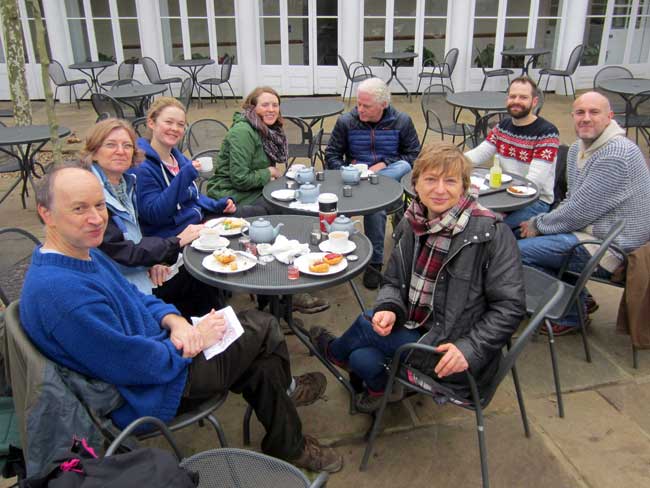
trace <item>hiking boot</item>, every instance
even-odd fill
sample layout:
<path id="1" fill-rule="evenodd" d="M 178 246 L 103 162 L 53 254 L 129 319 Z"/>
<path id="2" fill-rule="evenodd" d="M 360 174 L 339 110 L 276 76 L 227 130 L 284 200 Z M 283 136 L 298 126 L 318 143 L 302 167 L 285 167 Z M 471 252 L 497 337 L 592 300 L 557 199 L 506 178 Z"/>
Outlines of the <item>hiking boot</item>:
<path id="1" fill-rule="evenodd" d="M 317 401 L 325 393 L 327 382 L 325 375 L 319 372 L 311 372 L 295 377 L 295 387 L 292 393 L 289 395 L 291 399 L 296 407 L 310 405 Z"/>
<path id="2" fill-rule="evenodd" d="M 584 304 L 586 308 L 586 313 L 591 314 L 595 312 L 599 309 L 599 304 L 597 303 L 592 295 L 587 295 L 584 301 Z"/>
<path id="3" fill-rule="evenodd" d="M 363 284 L 366 288 L 371 290 L 379 288 L 381 281 L 382 276 L 381 273 L 382 265 L 370 263 L 364 272 L 363 279 Z"/>
<path id="4" fill-rule="evenodd" d="M 319 472 L 323 471 L 331 473 L 335 473 L 341 470 L 343 466 L 343 458 L 332 448 L 323 446 L 313 437 L 308 435 L 304 435 L 304 444 L 303 451 L 297 459 L 289 461 L 298 468 L 303 468 L 315 472 Z"/>
<path id="5" fill-rule="evenodd" d="M 315 326 L 310 329 L 309 332 L 310 340 L 316 349 L 325 359 L 338 367 L 348 371 L 347 364 L 332 357 L 329 353 L 329 345 L 336 337 L 329 331 L 323 327 Z"/>
<path id="6" fill-rule="evenodd" d="M 289 326 L 285 319 L 284 318 L 280 320 L 280 326 L 281 330 L 284 335 L 294 335 L 293 331 Z M 293 322 L 294 326 L 300 329 L 304 329 L 304 324 L 302 320 L 298 318 L 294 317 L 293 318 Z"/>
<path id="7" fill-rule="evenodd" d="M 553 321 L 549 321 L 551 325 L 553 336 L 561 336 L 575 334 L 579 332 L 579 328 L 577 326 L 567 326 L 559 324 Z M 584 326 L 585 330 L 591 323 L 591 319 L 588 317 L 586 317 Z M 541 335 L 548 335 L 548 329 L 544 326 L 540 330 Z"/>
<path id="8" fill-rule="evenodd" d="M 366 413 L 372 413 L 379 410 L 384 393 L 385 392 L 375 392 L 367 389 L 356 396 L 355 406 L 359 412 Z M 405 397 L 404 387 L 397 383 L 395 383 L 388 399 L 388 403 L 395 403 L 400 401 Z"/>
<path id="9" fill-rule="evenodd" d="M 292 304 L 292 309 L 301 313 L 310 314 L 321 312 L 329 308 L 330 304 L 327 300 L 305 293 L 301 293 L 293 295 Z"/>

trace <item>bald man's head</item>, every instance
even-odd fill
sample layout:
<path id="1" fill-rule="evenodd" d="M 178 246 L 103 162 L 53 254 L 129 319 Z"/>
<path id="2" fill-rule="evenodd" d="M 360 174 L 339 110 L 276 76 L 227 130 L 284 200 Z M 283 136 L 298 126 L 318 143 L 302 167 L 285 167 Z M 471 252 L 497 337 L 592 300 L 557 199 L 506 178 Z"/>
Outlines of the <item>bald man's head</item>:
<path id="1" fill-rule="evenodd" d="M 608 99 L 602 95 L 596 92 L 591 91 L 582 95 L 574 101 L 572 115 L 577 136 L 588 146 L 600 136 L 610 123 L 614 115 Z"/>

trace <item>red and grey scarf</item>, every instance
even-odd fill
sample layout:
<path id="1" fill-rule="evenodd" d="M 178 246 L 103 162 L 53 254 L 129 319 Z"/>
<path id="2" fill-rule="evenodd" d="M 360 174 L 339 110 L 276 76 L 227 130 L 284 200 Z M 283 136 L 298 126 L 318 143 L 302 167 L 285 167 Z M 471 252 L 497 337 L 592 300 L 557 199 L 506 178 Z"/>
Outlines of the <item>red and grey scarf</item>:
<path id="1" fill-rule="evenodd" d="M 255 106 L 249 106 L 241 113 L 246 119 L 256 130 L 261 135 L 263 150 L 270 160 L 272 166 L 286 163 L 288 158 L 288 142 L 285 134 L 280 124 L 276 122 L 273 126 L 267 126 L 260 118 L 255 111 Z"/>
<path id="2" fill-rule="evenodd" d="M 416 239 L 426 235 L 414 264 L 409 291 L 409 320 L 421 325 L 426 321 L 433 309 L 433 293 L 439 272 L 449 251 L 453 236 L 463 231 L 472 215 L 491 215 L 491 212 L 480 205 L 477 200 L 476 195 L 469 191 L 460 198 L 456 205 L 444 213 L 431 218 L 428 216 L 427 209 L 418 199 L 414 199 L 405 214 L 413 229 Z"/>

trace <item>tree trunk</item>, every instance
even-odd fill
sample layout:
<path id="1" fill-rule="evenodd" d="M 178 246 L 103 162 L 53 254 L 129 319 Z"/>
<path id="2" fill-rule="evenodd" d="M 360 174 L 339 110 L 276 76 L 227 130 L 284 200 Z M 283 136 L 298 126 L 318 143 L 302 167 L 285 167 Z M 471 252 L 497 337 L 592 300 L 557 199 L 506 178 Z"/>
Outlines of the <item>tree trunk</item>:
<path id="1" fill-rule="evenodd" d="M 0 0 L 0 12 L 5 41 L 7 71 L 11 95 L 14 105 L 14 118 L 16 125 L 24 126 L 32 124 L 32 112 L 25 74 L 25 62 L 22 25 L 17 0 Z"/>
<path id="2" fill-rule="evenodd" d="M 36 46 L 40 61 L 42 81 L 44 90 L 47 118 L 50 131 L 50 140 L 53 150 L 53 162 L 60 162 L 63 160 L 62 155 L 62 144 L 61 140 L 58 136 L 58 131 L 59 127 L 54 108 L 54 101 L 50 83 L 48 71 L 50 63 L 49 56 L 47 52 L 45 38 L 45 30 L 39 3 L 39 0 L 30 0 L 32 7 L 34 18 L 36 34 Z"/>

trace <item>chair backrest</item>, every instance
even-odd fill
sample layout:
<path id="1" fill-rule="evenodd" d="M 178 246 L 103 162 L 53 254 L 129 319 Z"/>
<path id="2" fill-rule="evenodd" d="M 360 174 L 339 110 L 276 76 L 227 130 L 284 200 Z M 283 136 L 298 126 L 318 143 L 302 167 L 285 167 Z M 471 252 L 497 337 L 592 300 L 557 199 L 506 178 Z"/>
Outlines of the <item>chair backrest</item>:
<path id="1" fill-rule="evenodd" d="M 459 48 L 451 48 L 446 54 L 443 63 L 443 72 L 446 76 L 451 77 L 456 66 L 459 54 Z"/>
<path id="2" fill-rule="evenodd" d="M 538 101 L 537 106 L 534 108 L 533 113 L 538 116 L 539 116 L 543 107 L 545 99 L 544 92 L 541 88 L 537 90 L 537 95 Z"/>
<path id="3" fill-rule="evenodd" d="M 50 79 L 56 84 L 54 85 L 59 85 L 63 84 L 68 81 L 63 66 L 58 61 L 54 60 L 50 60 L 50 63 L 48 68 L 48 72 Z"/>
<path id="4" fill-rule="evenodd" d="M 567 66 L 566 70 L 571 76 L 575 72 L 580 63 L 584 50 L 584 44 L 580 44 L 575 47 L 571 53 Z"/>
<path id="5" fill-rule="evenodd" d="M 600 82 L 607 80 L 626 78 L 634 78 L 633 73 L 628 69 L 622 66 L 606 66 L 599 70 L 595 76 L 593 82 L 593 86 L 594 90 L 598 90 L 600 87 Z"/>
<path id="6" fill-rule="evenodd" d="M 650 91 L 645 91 L 637 94 L 632 97 L 629 102 L 631 107 L 632 113 L 626 113 L 626 119 L 631 115 L 642 116 L 650 116 Z M 641 126 L 646 126 L 650 124 L 650 121 L 645 123 L 640 123 Z M 626 126 L 628 125 L 626 120 Z"/>
<path id="7" fill-rule="evenodd" d="M 191 123 L 185 135 L 185 147 L 193 159 L 199 153 L 209 150 L 219 151 L 222 143 L 229 129 L 224 123 L 216 119 L 204 118 Z"/>
<path id="8" fill-rule="evenodd" d="M 0 228 L 0 300 L 5 307 L 11 302 L 17 300 L 20 296 L 25 276 L 31 261 L 31 258 L 34 247 L 40 244 L 39 239 L 29 232 L 19 228 Z"/>
<path id="9" fill-rule="evenodd" d="M 568 145 L 563 144 L 559 146 L 556 161 L 554 187 L 554 198 L 553 207 L 557 206 L 566 196 L 568 186 L 567 181 L 566 166 L 567 168 L 567 158 L 569 147 Z"/>
<path id="10" fill-rule="evenodd" d="M 472 139 L 473 148 L 480 144 L 484 140 L 491 129 L 499 122 L 509 115 L 507 112 L 489 112 L 479 118 L 475 124 Z"/>
<path id="11" fill-rule="evenodd" d="M 295 117 L 283 116 L 283 122 L 284 120 L 283 128 L 289 144 L 311 144 L 313 138 L 313 134 L 310 126 L 302 119 Z"/>
<path id="12" fill-rule="evenodd" d="M 233 60 L 234 62 L 234 56 L 226 55 L 222 63 L 221 70 L 221 80 L 224 82 L 229 81 L 231 75 Z"/>
<path id="13" fill-rule="evenodd" d="M 313 137 L 312 142 L 311 140 L 309 151 L 309 155 L 312 167 L 315 167 L 316 159 L 319 155 L 324 131 L 321 127 Z"/>
<path id="14" fill-rule="evenodd" d="M 444 125 L 455 122 L 454 117 L 454 109 L 446 100 L 447 93 L 454 93 L 453 89 L 443 84 L 438 83 L 430 85 L 422 93 L 420 102 L 423 115 L 428 126 L 432 127 L 429 113 L 434 112 L 436 116 L 440 119 L 440 122 Z"/>
<path id="15" fill-rule="evenodd" d="M 484 75 L 486 74 L 486 70 L 481 60 L 481 53 L 477 46 L 475 49 L 476 55 L 475 59 L 478 66 L 481 68 Z"/>
<path id="16" fill-rule="evenodd" d="M 145 137 L 146 135 L 147 123 L 146 125 L 147 119 L 146 115 L 142 117 L 139 117 L 135 119 L 131 122 L 131 124 L 133 128 L 139 137 Z"/>
<path id="17" fill-rule="evenodd" d="M 348 65 L 342 56 L 340 54 L 338 55 L 337 55 L 340 62 L 345 75 L 347 79 L 350 79 L 351 77 Z"/>
<path id="18" fill-rule="evenodd" d="M 192 79 L 188 76 L 182 83 L 178 99 L 184 106 L 187 112 L 191 103 L 191 98 L 194 87 L 194 83 Z"/>
<path id="19" fill-rule="evenodd" d="M 121 106 L 117 100 L 106 94 L 100 93 L 93 93 L 91 96 L 91 102 L 97 114 L 108 113 L 113 117 L 117 118 L 124 119 L 124 113 Z"/>
<path id="20" fill-rule="evenodd" d="M 131 63 L 123 62 L 118 66 L 118 79 L 121 80 L 132 79 L 134 75 L 135 64 Z"/>
<path id="21" fill-rule="evenodd" d="M 96 123 L 100 122 L 107 119 L 111 118 L 111 114 L 106 112 L 102 112 L 104 113 L 99 114 L 97 118 L 96 119 Z"/>
<path id="22" fill-rule="evenodd" d="M 150 83 L 155 83 L 161 80 L 159 70 L 157 64 L 155 60 L 149 57 L 141 57 L 140 60 L 140 64 L 142 65 L 146 75 Z"/>

